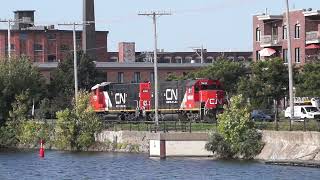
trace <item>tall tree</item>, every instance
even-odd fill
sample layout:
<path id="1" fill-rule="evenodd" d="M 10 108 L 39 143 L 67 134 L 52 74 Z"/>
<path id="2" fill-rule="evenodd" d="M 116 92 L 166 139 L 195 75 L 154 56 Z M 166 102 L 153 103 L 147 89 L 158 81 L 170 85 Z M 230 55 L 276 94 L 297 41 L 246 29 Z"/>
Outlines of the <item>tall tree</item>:
<path id="1" fill-rule="evenodd" d="M 237 89 L 237 83 L 239 82 L 240 78 L 241 77 L 245 76 L 246 72 L 246 69 L 243 63 L 230 61 L 231 60 L 217 60 L 217 61 L 213 63 L 213 64 L 198 71 L 194 73 L 191 73 L 190 77 L 197 78 L 207 78 L 220 80 L 223 85 L 225 90 L 230 94 L 235 94 Z"/>
<path id="2" fill-rule="evenodd" d="M 53 99 L 53 103 L 52 108 L 56 109 L 56 111 L 69 107 L 71 107 L 74 94 L 74 74 L 73 59 L 73 55 L 69 54 L 66 59 L 59 63 L 58 68 L 54 71 L 52 75 L 51 82 L 48 89 L 49 89 L 50 99 Z M 94 85 L 103 81 L 104 77 L 102 73 L 96 70 L 94 61 L 88 56 L 82 52 L 78 52 L 78 59 L 77 63 L 78 75 L 78 88 L 81 89 L 88 90 Z"/>
<path id="3" fill-rule="evenodd" d="M 311 63 L 305 64 L 302 70 L 298 75 L 296 87 L 296 96 L 301 96 L 301 97 L 305 96 L 310 97 L 320 97 L 320 62 L 315 62 Z"/>
<path id="4" fill-rule="evenodd" d="M 287 67 L 284 65 L 282 60 L 278 58 L 274 58 L 276 59 L 271 59 L 267 61 L 260 61 L 256 63 L 252 64 L 251 68 L 252 74 L 249 78 L 242 78 L 238 89 L 239 93 L 243 94 L 246 98 L 250 98 L 250 101 L 253 107 L 260 108 L 264 108 L 266 107 L 271 103 L 265 102 L 271 99 L 269 102 L 273 102 L 272 100 L 275 100 L 276 104 L 275 106 L 278 107 L 279 101 L 287 95 L 288 91 L 288 74 Z"/>
<path id="5" fill-rule="evenodd" d="M 15 100 L 15 97 L 19 95 L 24 92 L 28 91 L 30 100 L 34 99 L 36 101 L 40 99 L 44 92 L 44 80 L 40 73 L 32 64 L 26 57 L 21 57 L 16 59 L 11 58 L 10 61 L 6 60 L 0 61 L 0 114 L 6 118 L 8 117 L 10 109 L 12 111 L 12 105 Z"/>

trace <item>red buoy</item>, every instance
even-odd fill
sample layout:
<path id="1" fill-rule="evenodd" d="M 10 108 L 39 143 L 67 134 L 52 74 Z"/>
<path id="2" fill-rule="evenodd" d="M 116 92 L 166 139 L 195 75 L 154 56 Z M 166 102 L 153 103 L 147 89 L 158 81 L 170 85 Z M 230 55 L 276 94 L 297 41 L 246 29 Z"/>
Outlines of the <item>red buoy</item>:
<path id="1" fill-rule="evenodd" d="M 44 140 L 41 139 L 40 144 L 39 156 L 42 158 L 44 157 L 44 142 L 45 144 Z"/>

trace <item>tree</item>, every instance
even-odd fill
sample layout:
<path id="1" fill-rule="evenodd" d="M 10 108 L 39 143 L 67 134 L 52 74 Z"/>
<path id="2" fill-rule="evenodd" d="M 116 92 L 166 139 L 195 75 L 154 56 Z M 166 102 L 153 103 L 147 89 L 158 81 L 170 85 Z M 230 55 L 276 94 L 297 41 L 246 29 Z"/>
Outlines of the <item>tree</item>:
<path id="1" fill-rule="evenodd" d="M 28 91 L 29 95 L 29 100 L 33 99 L 36 101 L 40 99 L 43 95 L 45 91 L 44 88 L 44 80 L 40 73 L 32 64 L 26 57 L 21 57 L 16 59 L 12 58 L 8 61 L 9 60 L 4 60 L 0 61 L 0 115 L 7 119 L 9 115 L 9 111 L 12 110 L 12 105 L 15 100 L 15 96 L 22 94 L 22 92 Z"/>
<path id="2" fill-rule="evenodd" d="M 72 106 L 72 102 L 74 95 L 74 74 L 73 55 L 69 54 L 67 58 L 61 62 L 59 64 L 57 68 L 52 75 L 51 82 L 48 88 L 49 90 L 49 98 L 52 102 L 52 108 L 56 109 L 56 111 L 66 108 L 70 108 Z M 88 56 L 82 52 L 78 52 L 78 62 L 77 66 L 78 72 L 78 89 L 90 90 L 91 87 L 96 84 L 102 82 L 104 78 L 102 73 L 96 70 L 94 61 Z"/>
<path id="3" fill-rule="evenodd" d="M 241 157 L 245 159 L 251 159 L 261 151 L 263 144 L 261 141 L 261 134 L 254 128 L 254 124 L 250 119 L 250 115 L 248 105 L 246 104 L 242 95 L 238 95 L 231 98 L 231 103 L 229 108 L 225 107 L 225 110 L 222 114 L 218 115 L 218 131 L 211 133 L 208 143 L 206 145 L 206 149 L 215 153 L 222 158 L 234 158 Z"/>
<path id="4" fill-rule="evenodd" d="M 320 62 L 315 62 L 311 63 L 305 64 L 301 72 L 298 74 L 296 88 L 296 96 L 305 97 L 320 97 L 320 70 L 319 72 L 320 66 Z"/>
<path id="5" fill-rule="evenodd" d="M 256 63 L 252 64 L 251 69 L 252 75 L 249 77 L 241 79 L 239 85 L 238 89 L 238 93 L 243 94 L 245 98 L 249 98 L 251 104 L 253 108 L 265 108 L 273 104 L 273 99 L 276 102 L 275 107 L 276 113 L 275 120 L 278 113 L 277 108 L 280 100 L 284 98 L 288 93 L 288 71 L 286 66 L 284 65 L 282 60 L 278 58 L 274 58 L 276 59 L 271 59 L 267 61 L 260 61 Z"/>
<path id="6" fill-rule="evenodd" d="M 235 62 L 227 60 L 217 60 L 217 61 L 207 67 L 204 68 L 196 72 L 189 75 L 189 77 L 196 78 L 207 78 L 220 80 L 223 85 L 225 90 L 231 95 L 236 93 L 237 87 L 237 83 L 239 82 L 240 78 L 246 75 L 246 70 L 245 66 L 241 63 L 239 62 Z"/>
<path id="7" fill-rule="evenodd" d="M 67 109 L 57 112 L 57 121 L 55 129 L 56 135 L 56 146 L 61 149 L 65 149 L 78 150 L 87 149 L 94 141 L 94 134 L 99 132 L 102 128 L 102 123 L 89 104 L 89 94 L 84 92 L 80 92 L 78 99 L 77 106 L 74 104 L 72 109 Z"/>

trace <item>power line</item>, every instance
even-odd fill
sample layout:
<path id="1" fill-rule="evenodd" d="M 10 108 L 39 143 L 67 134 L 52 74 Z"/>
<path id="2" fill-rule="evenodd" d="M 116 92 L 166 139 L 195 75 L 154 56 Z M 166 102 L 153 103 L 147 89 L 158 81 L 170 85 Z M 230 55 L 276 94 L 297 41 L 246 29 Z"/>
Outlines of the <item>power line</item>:
<path id="1" fill-rule="evenodd" d="M 159 123 L 158 110 L 158 80 L 157 63 L 157 17 L 169 15 L 171 15 L 171 13 L 163 12 L 158 12 L 152 11 L 154 12 L 146 13 L 138 13 L 138 15 L 143 16 L 147 16 L 152 17 L 153 21 L 154 31 L 154 68 L 154 82 L 155 90 L 154 88 L 155 100 L 155 123 L 158 128 Z"/>

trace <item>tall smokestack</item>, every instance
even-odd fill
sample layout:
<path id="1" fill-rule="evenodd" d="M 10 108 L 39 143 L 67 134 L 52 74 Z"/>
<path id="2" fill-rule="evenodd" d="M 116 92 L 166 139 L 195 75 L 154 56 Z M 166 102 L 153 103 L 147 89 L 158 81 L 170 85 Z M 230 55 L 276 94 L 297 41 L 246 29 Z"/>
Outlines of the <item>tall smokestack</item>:
<path id="1" fill-rule="evenodd" d="M 83 19 L 84 23 L 88 22 L 88 21 L 92 22 L 88 25 L 84 25 L 83 27 L 82 38 L 82 48 L 84 52 L 93 58 L 96 58 L 96 52 L 95 47 L 96 49 L 95 43 L 96 45 L 96 41 L 95 22 L 94 24 L 95 19 L 94 4 L 94 0 L 83 0 Z"/>

